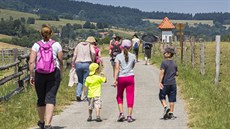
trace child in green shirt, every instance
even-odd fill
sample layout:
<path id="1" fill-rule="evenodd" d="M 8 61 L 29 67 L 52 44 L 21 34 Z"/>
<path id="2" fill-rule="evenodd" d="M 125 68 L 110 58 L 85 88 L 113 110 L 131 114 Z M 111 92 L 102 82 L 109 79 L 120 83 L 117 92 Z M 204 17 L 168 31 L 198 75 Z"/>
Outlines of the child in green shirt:
<path id="1" fill-rule="evenodd" d="M 100 116 L 100 112 L 101 106 L 102 105 L 100 95 L 101 97 L 101 84 L 106 82 L 106 78 L 104 74 L 102 72 L 101 74 L 101 69 L 100 69 L 98 64 L 96 63 L 91 63 L 89 67 L 90 72 L 88 77 L 86 78 L 85 85 L 86 86 L 88 91 L 88 95 L 89 109 L 89 116 L 87 120 L 88 121 L 92 121 L 92 114 L 94 107 L 96 110 L 96 120 L 97 122 L 101 122 L 102 120 Z"/>

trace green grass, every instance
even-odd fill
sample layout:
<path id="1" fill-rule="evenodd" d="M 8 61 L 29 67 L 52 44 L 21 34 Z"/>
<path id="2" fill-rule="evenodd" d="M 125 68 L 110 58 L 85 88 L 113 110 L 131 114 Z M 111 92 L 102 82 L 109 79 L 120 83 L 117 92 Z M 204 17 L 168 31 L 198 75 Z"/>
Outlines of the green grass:
<path id="1" fill-rule="evenodd" d="M 60 19 L 60 21 L 52 21 L 40 20 L 36 20 L 39 19 L 39 16 L 34 14 L 21 12 L 17 11 L 10 10 L 4 9 L 0 9 L 0 20 L 1 18 L 8 19 L 10 18 L 8 17 L 12 16 L 14 20 L 16 19 L 21 19 L 19 18 L 23 17 L 27 19 L 28 17 L 32 17 L 36 19 L 35 22 L 35 24 L 31 24 L 32 27 L 38 30 L 40 30 L 40 29 L 43 23 L 44 24 L 51 24 L 49 25 L 54 26 L 60 29 L 62 28 L 62 26 L 66 25 L 68 23 L 72 24 L 76 23 L 77 24 L 82 24 L 82 25 L 86 22 L 84 21 L 76 20 Z"/>
<path id="2" fill-rule="evenodd" d="M 12 129 L 24 129 L 25 127 L 29 127 L 36 126 L 36 121 L 37 123 L 38 117 L 36 107 L 36 101 L 37 99 L 34 88 L 32 88 L 28 85 L 27 89 L 21 93 L 14 96 L 8 101 L 6 102 L 2 102 L 0 105 L 0 120 L 1 118 L 0 124 L 0 128 L 3 129 L 9 128 Z M 65 106 L 70 104 L 75 98 L 75 87 L 77 86 L 72 87 L 68 87 L 68 69 L 64 74 L 62 82 L 57 95 L 57 105 L 55 110 L 55 114 L 59 113 L 63 110 Z"/>
<path id="3" fill-rule="evenodd" d="M 196 63 L 195 68 L 192 68 L 190 63 L 190 47 L 188 44 L 187 59 L 186 59 L 188 63 L 180 64 L 180 53 L 178 48 L 178 56 L 177 60 L 179 68 L 179 76 L 177 79 L 178 85 L 180 88 L 180 93 L 185 100 L 186 104 L 186 108 L 188 112 L 188 124 L 189 128 L 194 129 L 225 129 L 229 128 L 230 124 L 229 119 L 230 121 L 230 88 L 229 84 L 230 80 L 229 76 L 230 76 L 229 68 L 230 64 L 230 52 L 229 54 L 230 47 L 229 43 L 221 43 L 221 61 L 220 78 L 221 82 L 217 85 L 214 85 L 215 71 L 215 43 L 205 43 L 206 50 L 205 48 L 206 74 L 204 75 L 200 75 L 199 68 L 199 45 L 197 42 L 196 47 Z M 28 87 L 26 91 L 15 96 L 8 101 L 0 104 L 0 128 L 10 128 L 19 129 L 32 126 L 36 126 L 38 118 L 36 110 L 36 97 L 34 89 Z M 64 77 L 60 88 L 57 97 L 57 107 L 55 110 L 55 114 L 58 114 L 66 105 L 70 104 L 75 97 L 75 87 L 68 87 L 68 70 Z M 54 26 L 59 27 L 68 23 L 78 23 L 78 21 L 61 19 L 61 21 L 41 21 L 37 20 L 35 25 L 32 26 L 39 29 L 42 23 L 48 23 Z M 156 44 L 156 50 L 152 57 L 152 63 L 158 67 L 160 64 L 163 58 L 162 54 L 158 50 L 160 44 Z M 8 11 L 13 14 L 2 15 L 5 10 L 0 10 L 0 17 L 9 17 L 9 15 L 13 16 L 14 18 L 22 16 L 24 17 L 26 16 L 31 17 L 30 15 L 14 14 L 14 11 Z M 103 56 L 108 56 L 108 46 L 105 45 L 102 53 Z M 212 24 L 210 21 L 202 21 L 203 23 Z M 143 55 L 140 51 L 140 59 L 143 59 Z M 199 21 L 194 21 L 190 23 L 188 24 L 194 24 Z M 176 22 L 182 22 L 181 20 Z M 162 20 L 157 21 L 161 22 Z"/>
<path id="4" fill-rule="evenodd" d="M 60 29 L 65 25 L 68 23 L 73 24 L 79 24 L 83 25 L 85 22 L 86 21 L 75 20 L 61 19 L 59 20 L 61 21 L 52 21 L 38 20 L 35 21 L 35 24 L 32 24 L 31 26 L 36 29 L 39 30 L 40 30 L 40 29 L 43 23 L 44 24 L 49 24 L 49 25 L 57 27 L 59 29 Z"/>
<path id="5" fill-rule="evenodd" d="M 34 14 L 28 13 L 27 13 L 16 11 L 4 9 L 0 9 L 0 20 L 1 18 L 8 19 L 9 21 L 9 17 L 12 16 L 14 20 L 15 19 L 21 19 L 19 18 L 23 17 L 27 19 L 28 17 L 32 17 L 36 19 L 37 19 L 40 17 Z"/>
<path id="6" fill-rule="evenodd" d="M 179 76 L 177 79 L 178 85 L 180 88 L 180 93 L 185 100 L 186 104 L 186 109 L 188 112 L 188 124 L 189 128 L 194 129 L 227 129 L 230 125 L 229 121 L 230 117 L 230 105 L 229 98 L 230 100 L 229 75 L 229 59 L 230 53 L 228 52 L 230 49 L 229 43 L 221 43 L 221 49 L 222 53 L 221 58 L 222 65 L 221 66 L 221 73 L 220 77 L 221 81 L 218 86 L 214 85 L 213 81 L 215 76 L 215 51 L 215 43 L 206 43 L 205 55 L 206 65 L 206 73 L 204 76 L 200 75 L 199 70 L 199 44 L 196 45 L 197 59 L 195 68 L 192 68 L 190 63 L 182 64 L 178 60 Z M 36 97 L 35 92 L 33 88 L 27 87 L 27 90 L 13 97 L 9 101 L 0 104 L 0 128 L 10 128 L 21 129 L 27 127 L 35 126 L 38 119 L 36 108 Z M 68 70 L 64 74 L 62 83 L 57 96 L 57 106 L 55 110 L 55 115 L 62 111 L 64 107 L 72 102 L 75 98 L 75 87 L 68 87 Z M 159 52 L 159 44 L 156 44 L 155 52 L 152 56 L 151 62 L 158 67 L 163 58 L 162 53 Z M 103 50 L 101 47 L 103 57 L 108 55 L 108 45 L 105 45 Z M 140 48 L 140 59 L 143 59 L 143 54 Z M 189 58 L 189 52 L 190 50 L 188 45 L 188 49 L 187 53 Z M 179 51 L 176 52 L 179 54 Z"/>
<path id="7" fill-rule="evenodd" d="M 215 43 L 206 43 L 205 46 L 206 74 L 201 76 L 199 69 L 199 52 L 200 54 L 199 44 L 196 44 L 196 64 L 194 69 L 190 63 L 190 46 L 188 46 L 187 57 L 188 57 L 187 61 L 189 62 L 180 65 L 180 55 L 177 61 L 179 70 L 179 76 L 177 79 L 178 85 L 180 88 L 180 93 L 185 100 L 186 104 L 186 109 L 188 112 L 188 124 L 189 128 L 194 129 L 228 129 L 230 125 L 229 121 L 230 117 L 229 111 L 230 113 L 230 89 L 229 84 L 230 78 L 229 80 L 230 72 L 229 74 L 230 59 L 228 58 L 230 55 L 229 51 L 230 49 L 229 43 L 221 43 L 221 64 L 220 73 L 221 71 L 220 78 L 221 82 L 217 85 L 214 85 L 215 71 Z M 152 57 L 152 61 L 158 68 L 162 59 L 163 59 L 161 53 L 160 55 L 158 50 L 157 53 Z M 176 53 L 180 54 L 180 50 Z"/>

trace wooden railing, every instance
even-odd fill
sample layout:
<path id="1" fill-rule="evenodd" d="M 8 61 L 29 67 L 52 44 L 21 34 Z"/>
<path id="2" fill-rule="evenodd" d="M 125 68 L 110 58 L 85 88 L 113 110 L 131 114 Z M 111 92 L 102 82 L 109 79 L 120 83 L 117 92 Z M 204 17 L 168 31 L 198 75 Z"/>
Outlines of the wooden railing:
<path id="1" fill-rule="evenodd" d="M 29 56 L 27 53 L 26 55 L 18 56 L 18 60 L 8 65 L 0 67 L 0 71 L 6 70 L 11 68 L 14 67 L 17 69 L 17 72 L 14 72 L 14 73 L 0 79 L 0 86 L 4 86 L 5 83 L 10 81 L 14 79 L 17 79 L 17 84 L 16 89 L 11 92 L 8 94 L 4 96 L 0 97 L 0 101 L 4 101 L 9 99 L 12 96 L 20 92 L 24 89 L 26 82 L 28 82 L 29 78 L 28 69 L 28 64 Z M 22 63 L 25 62 L 27 63 Z"/>
<path id="2" fill-rule="evenodd" d="M 13 73 L 14 74 L 11 74 L 1 78 L 0 81 L 0 87 L 5 86 L 4 84 L 8 82 L 13 82 L 16 78 L 16 89 L 15 89 L 9 93 L 3 96 L 0 96 L 0 101 L 5 101 L 11 99 L 9 98 L 18 93 L 19 93 L 24 90 L 29 82 L 29 76 L 30 78 L 29 69 L 29 63 L 28 65 L 29 59 L 29 54 L 23 54 L 25 55 L 21 55 L 17 56 L 17 58 L 14 62 L 7 65 L 1 66 L 0 69 L 1 74 L 2 72 L 3 74 L 4 70 L 15 69 Z M 66 47 L 67 48 L 63 49 L 63 56 L 64 64 L 65 68 L 66 68 L 70 67 L 72 55 L 74 48 Z"/>

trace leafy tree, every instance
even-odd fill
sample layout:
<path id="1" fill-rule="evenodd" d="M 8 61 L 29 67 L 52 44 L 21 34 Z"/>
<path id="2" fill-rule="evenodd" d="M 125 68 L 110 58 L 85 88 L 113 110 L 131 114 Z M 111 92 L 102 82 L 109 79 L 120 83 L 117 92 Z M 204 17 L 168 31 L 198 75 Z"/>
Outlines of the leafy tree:
<path id="1" fill-rule="evenodd" d="M 104 29 L 103 23 L 99 22 L 96 24 L 96 27 L 99 29 Z"/>
<path id="2" fill-rule="evenodd" d="M 83 28 L 90 29 L 91 27 L 91 23 L 88 21 L 84 23 L 86 24 L 83 25 Z"/>
<path id="3" fill-rule="evenodd" d="M 96 26 L 93 24 L 91 24 L 90 27 L 90 29 L 96 29 Z"/>
<path id="4" fill-rule="evenodd" d="M 27 24 L 35 24 L 35 18 L 31 17 L 30 16 L 27 20 Z"/>
<path id="5" fill-rule="evenodd" d="M 74 31 L 75 30 L 80 29 L 82 29 L 82 25 L 80 24 L 78 24 L 74 23 L 73 26 Z"/>
<path id="6" fill-rule="evenodd" d="M 21 17 L 20 19 L 23 24 L 27 23 L 26 22 L 26 21 L 25 17 Z"/>

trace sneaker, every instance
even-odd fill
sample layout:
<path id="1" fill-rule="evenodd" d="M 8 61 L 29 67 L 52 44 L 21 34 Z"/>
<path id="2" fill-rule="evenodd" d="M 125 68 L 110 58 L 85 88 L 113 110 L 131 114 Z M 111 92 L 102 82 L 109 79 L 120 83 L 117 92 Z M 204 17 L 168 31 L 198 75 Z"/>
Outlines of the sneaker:
<path id="1" fill-rule="evenodd" d="M 131 122 L 135 121 L 131 116 L 127 116 L 127 122 Z"/>
<path id="2" fill-rule="evenodd" d="M 45 123 L 46 122 L 42 122 L 38 121 L 37 125 L 41 128 L 39 129 L 44 129 Z"/>
<path id="3" fill-rule="evenodd" d="M 47 125 L 46 124 L 45 129 L 53 129 L 51 125 Z"/>
<path id="4" fill-rule="evenodd" d="M 87 120 L 88 122 L 92 121 L 92 116 L 89 116 Z"/>
<path id="5" fill-rule="evenodd" d="M 170 110 L 167 106 L 166 106 L 164 110 L 163 118 L 166 119 L 168 118 L 168 114 Z"/>
<path id="6" fill-rule="evenodd" d="M 147 60 L 147 65 L 150 65 L 150 59 Z"/>
<path id="7" fill-rule="evenodd" d="M 97 117 L 96 120 L 96 122 L 101 122 L 103 120 L 99 117 Z"/>
<path id="8" fill-rule="evenodd" d="M 120 114 L 117 121 L 119 122 L 123 122 L 125 118 L 124 114 L 122 113 L 120 113 Z"/>
<path id="9" fill-rule="evenodd" d="M 77 102 L 81 102 L 81 100 L 82 102 L 81 97 L 77 96 L 76 99 Z"/>
<path id="10" fill-rule="evenodd" d="M 174 113 L 168 113 L 168 117 L 169 119 L 173 119 L 173 121 L 176 117 L 172 114 Z"/>
<path id="11" fill-rule="evenodd" d="M 88 100 L 87 96 L 85 96 L 82 101 L 87 102 Z"/>

